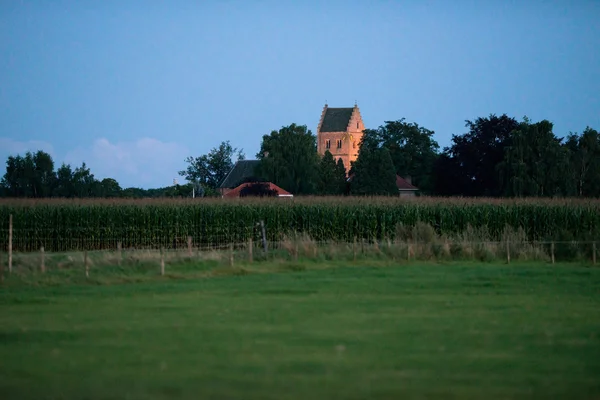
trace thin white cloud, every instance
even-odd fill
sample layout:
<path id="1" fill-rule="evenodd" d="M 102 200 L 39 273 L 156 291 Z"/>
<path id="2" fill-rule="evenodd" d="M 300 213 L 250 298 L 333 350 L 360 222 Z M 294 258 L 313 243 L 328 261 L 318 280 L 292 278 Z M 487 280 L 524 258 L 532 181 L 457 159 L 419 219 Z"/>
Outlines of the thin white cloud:
<path id="1" fill-rule="evenodd" d="M 122 187 L 162 187 L 171 185 L 175 177 L 180 182 L 184 181 L 178 175 L 178 171 L 185 168 L 184 160 L 188 152 L 187 147 L 171 142 L 164 142 L 151 138 L 143 138 L 133 141 L 112 143 L 104 137 L 94 141 L 90 147 L 80 147 L 68 152 L 64 160 L 74 168 L 80 166 L 83 161 L 97 179 L 110 178 L 116 179 Z"/>
<path id="2" fill-rule="evenodd" d="M 165 142 L 151 138 L 142 138 L 137 140 L 112 143 L 107 138 L 99 138 L 88 146 L 78 147 L 60 155 L 56 154 L 53 145 L 47 142 L 34 140 L 22 141 L 0 137 L 0 162 L 4 163 L 9 156 L 24 155 L 28 151 L 34 152 L 40 150 L 47 152 L 53 157 L 56 169 L 63 162 L 70 164 L 73 169 L 80 166 L 84 162 L 97 179 L 112 178 L 116 179 L 123 188 L 128 187 L 156 188 L 172 185 L 174 179 L 183 184 L 184 179 L 178 175 L 178 171 L 186 168 L 184 160 L 189 154 L 189 149 L 182 145 L 171 142 Z M 0 165 L 0 178 L 4 173 L 4 167 Z"/>
<path id="3" fill-rule="evenodd" d="M 53 146 L 49 142 L 34 140 L 24 141 L 20 141 L 8 138 L 0 137 L 0 156 L 2 160 L 6 160 L 10 155 L 15 156 L 19 155 L 23 156 L 29 151 L 33 153 L 39 150 L 41 150 L 49 154 L 54 157 L 55 155 Z"/>

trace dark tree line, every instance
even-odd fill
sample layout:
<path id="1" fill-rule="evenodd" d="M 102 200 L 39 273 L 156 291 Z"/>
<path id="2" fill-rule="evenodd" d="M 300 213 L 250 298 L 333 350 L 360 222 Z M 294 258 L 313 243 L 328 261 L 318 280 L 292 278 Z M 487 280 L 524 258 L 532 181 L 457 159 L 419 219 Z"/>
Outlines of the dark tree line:
<path id="1" fill-rule="evenodd" d="M 492 115 L 466 122 L 466 133 L 452 136 L 451 145 L 440 151 L 432 130 L 404 120 L 388 121 L 378 128 L 364 130 L 357 161 L 351 164 L 349 176 L 341 159 L 336 162 L 329 150 L 321 158 L 317 153 L 317 137 L 304 125 L 290 124 L 263 136 L 260 149 L 256 156 L 259 161 L 253 178 L 258 181 L 269 181 L 296 195 L 397 195 L 396 176 L 409 177 L 422 194 L 446 196 L 545 197 L 567 196 L 600 197 L 600 134 L 589 126 L 580 134 L 571 132 L 563 138 L 555 136 L 552 123 L 546 120 L 534 122 L 525 117 L 521 122 L 504 114 L 500 116 Z M 218 196 L 217 189 L 237 160 L 244 159 L 244 153 L 225 141 L 205 155 L 185 159 L 188 168 L 178 173 L 190 183 L 155 189 L 121 188 L 116 180 L 109 178 L 97 180 L 84 163 L 76 169 L 64 163 L 56 171 L 51 156 L 43 151 L 8 157 L 6 171 L 0 183 L 0 196 L 8 197 L 190 197 L 193 190 L 196 196 Z M 267 195 L 258 185 L 257 193 Z M 253 191 L 249 189 L 243 194 L 252 195 Z"/>
<path id="2" fill-rule="evenodd" d="M 491 115 L 486 118 L 481 118 L 465 123 L 468 130 L 465 134 L 453 136 L 451 146 L 447 147 L 437 158 L 433 172 L 434 186 L 433 194 L 449 196 L 538 197 L 574 196 L 585 197 L 600 197 L 600 137 L 595 129 L 587 127 L 582 134 L 570 133 L 564 138 L 557 137 L 553 131 L 553 124 L 546 120 L 533 123 L 526 117 L 521 123 L 505 114 L 501 116 Z"/>
<path id="3" fill-rule="evenodd" d="M 130 188 L 122 189 L 115 179 L 109 178 L 97 180 L 85 163 L 73 169 L 69 164 L 63 164 L 55 170 L 54 161 L 50 155 L 42 151 L 38 151 L 34 153 L 28 152 L 23 156 L 9 156 L 6 162 L 6 171 L 0 182 L 0 197 L 48 198 L 106 198 L 129 197 L 135 198 L 156 197 L 171 197 L 188 196 L 192 190 L 191 185 L 177 185 L 156 189 L 150 189 Z"/>

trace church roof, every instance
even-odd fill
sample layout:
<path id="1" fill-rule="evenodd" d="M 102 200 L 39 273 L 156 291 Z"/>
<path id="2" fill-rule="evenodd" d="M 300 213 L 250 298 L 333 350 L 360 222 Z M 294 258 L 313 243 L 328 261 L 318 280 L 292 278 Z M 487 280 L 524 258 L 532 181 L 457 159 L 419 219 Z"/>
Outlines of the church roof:
<path id="1" fill-rule="evenodd" d="M 347 130 L 354 108 L 327 108 L 326 110 L 320 130 L 320 132 L 344 132 Z"/>

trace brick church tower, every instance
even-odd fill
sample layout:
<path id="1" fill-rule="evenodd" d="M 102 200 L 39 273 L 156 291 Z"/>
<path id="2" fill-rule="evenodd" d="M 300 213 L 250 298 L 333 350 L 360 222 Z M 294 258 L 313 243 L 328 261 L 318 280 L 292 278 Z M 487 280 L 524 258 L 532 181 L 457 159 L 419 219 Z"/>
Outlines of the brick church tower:
<path id="1" fill-rule="evenodd" d="M 317 147 L 319 155 L 323 156 L 328 149 L 332 154 L 336 162 L 342 158 L 347 174 L 351 167 L 350 163 L 356 160 L 358 155 L 359 145 L 361 139 L 365 128 L 357 104 L 352 108 L 331 108 L 325 103 L 317 130 Z"/>

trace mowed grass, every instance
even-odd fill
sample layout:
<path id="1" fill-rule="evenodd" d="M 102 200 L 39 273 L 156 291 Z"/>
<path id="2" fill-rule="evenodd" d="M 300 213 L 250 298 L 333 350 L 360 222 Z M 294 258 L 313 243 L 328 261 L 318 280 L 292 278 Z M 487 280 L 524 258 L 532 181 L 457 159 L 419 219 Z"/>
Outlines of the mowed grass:
<path id="1" fill-rule="evenodd" d="M 600 270 L 576 265 L 510 264 L 425 264 L 374 266 L 362 261 L 360 265 L 313 269 L 284 273 L 269 273 L 194 279 L 157 278 L 143 283 L 111 285 L 6 286 L 0 290 L 0 399 L 267 399 L 531 398 L 600 399 Z"/>

